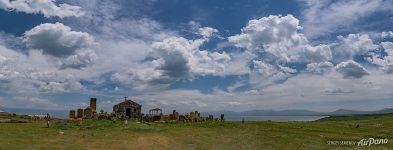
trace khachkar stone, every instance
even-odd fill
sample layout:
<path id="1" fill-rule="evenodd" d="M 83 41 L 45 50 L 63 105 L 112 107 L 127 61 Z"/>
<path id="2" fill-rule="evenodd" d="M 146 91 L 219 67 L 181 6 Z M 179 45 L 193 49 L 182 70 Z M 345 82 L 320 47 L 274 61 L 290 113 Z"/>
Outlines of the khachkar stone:
<path id="1" fill-rule="evenodd" d="M 83 118 L 83 109 L 79 108 L 78 110 L 77 108 L 77 118 Z"/>
<path id="2" fill-rule="evenodd" d="M 69 115 L 69 119 L 74 119 L 75 117 L 75 110 L 70 110 Z"/>
<path id="3" fill-rule="evenodd" d="M 176 109 L 175 111 L 174 109 L 172 114 L 174 118 L 172 119 L 176 120 L 179 120 L 179 113 L 177 111 L 176 113 Z"/>
<path id="4" fill-rule="evenodd" d="M 92 109 L 92 110 L 96 111 L 96 106 L 97 98 L 91 98 L 90 101 L 90 106 Z"/>
<path id="5" fill-rule="evenodd" d="M 84 110 L 84 118 L 86 118 L 91 119 L 93 116 L 93 110 L 90 106 L 88 107 Z"/>
<path id="6" fill-rule="evenodd" d="M 214 116 L 213 115 L 209 115 L 209 120 L 214 120 Z"/>

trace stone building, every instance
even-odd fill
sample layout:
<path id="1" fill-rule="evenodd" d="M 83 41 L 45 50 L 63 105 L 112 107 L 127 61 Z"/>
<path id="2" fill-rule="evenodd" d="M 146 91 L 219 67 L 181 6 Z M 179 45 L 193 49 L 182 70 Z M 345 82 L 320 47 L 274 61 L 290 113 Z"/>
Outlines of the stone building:
<path id="1" fill-rule="evenodd" d="M 131 100 L 127 99 L 127 97 L 124 98 L 126 99 L 122 102 L 118 104 L 113 106 L 113 110 L 114 114 L 120 118 L 126 119 L 129 118 L 139 118 L 141 115 L 141 105 Z"/>

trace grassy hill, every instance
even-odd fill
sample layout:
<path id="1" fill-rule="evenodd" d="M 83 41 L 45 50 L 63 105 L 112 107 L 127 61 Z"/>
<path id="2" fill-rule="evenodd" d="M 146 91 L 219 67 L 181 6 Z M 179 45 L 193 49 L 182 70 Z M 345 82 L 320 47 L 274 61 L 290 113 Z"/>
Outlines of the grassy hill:
<path id="1" fill-rule="evenodd" d="M 0 123 L 0 149 L 177 149 L 181 150 L 186 149 L 275 149 L 353 149 L 357 146 L 347 146 L 327 145 L 328 141 L 338 141 L 342 140 L 351 141 L 358 141 L 364 138 L 386 138 L 393 140 L 393 114 L 385 114 L 385 115 L 341 116 L 330 117 L 312 122 L 271 122 L 267 121 L 259 122 L 247 122 L 243 124 L 240 122 L 212 122 L 190 123 L 147 124 L 141 123 L 131 122 L 127 125 L 120 121 L 114 122 L 106 120 L 95 121 L 89 120 L 85 121 L 81 126 L 76 125 L 63 120 L 54 121 L 51 128 L 45 128 L 45 123 L 41 121 L 26 123 Z M 361 149 L 389 149 L 393 147 L 393 141 L 389 141 L 388 144 L 363 147 Z"/>

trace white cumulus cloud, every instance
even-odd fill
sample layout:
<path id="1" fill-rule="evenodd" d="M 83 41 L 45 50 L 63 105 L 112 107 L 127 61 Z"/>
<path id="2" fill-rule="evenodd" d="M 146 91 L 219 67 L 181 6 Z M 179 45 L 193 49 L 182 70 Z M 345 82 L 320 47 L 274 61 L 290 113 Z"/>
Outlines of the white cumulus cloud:
<path id="1" fill-rule="evenodd" d="M 376 56 L 378 55 L 373 55 L 372 57 L 368 59 L 370 62 L 375 64 L 382 68 L 383 71 L 389 74 L 393 73 L 393 43 L 391 42 L 382 42 L 381 44 L 384 49 L 384 50 L 387 55 L 382 57 Z"/>
<path id="2" fill-rule="evenodd" d="M 83 15 L 83 12 L 79 6 L 75 6 L 64 3 L 60 4 L 56 4 L 56 0 L 0 0 L 0 9 L 2 9 L 10 11 L 23 12 L 27 13 L 38 14 L 38 13 L 42 14 L 46 17 L 52 17 L 54 16 L 62 18 L 67 17 L 72 17 L 70 16 L 78 17 Z"/>
<path id="3" fill-rule="evenodd" d="M 305 34 L 309 37 L 318 37 L 340 30 L 344 30 L 352 27 L 352 25 L 357 21 L 363 18 L 370 16 L 376 12 L 387 11 L 392 11 L 393 5 L 392 0 L 347 0 L 343 1 L 325 0 L 321 1 L 315 0 L 297 0 L 303 4 L 305 8 L 302 11 L 304 22 L 304 26 Z"/>
<path id="4" fill-rule="evenodd" d="M 382 38 L 393 38 L 393 32 L 392 31 L 388 31 L 386 32 L 382 32 L 381 35 Z"/>
<path id="5" fill-rule="evenodd" d="M 204 37 L 204 38 L 208 38 L 212 36 L 213 34 L 218 32 L 218 30 L 210 27 L 203 27 L 198 29 L 198 33 Z"/>
<path id="6" fill-rule="evenodd" d="M 45 23 L 37 26 L 32 29 L 25 32 L 24 37 L 24 41 L 29 48 L 34 49 L 42 50 L 44 54 L 52 55 L 58 57 L 68 56 L 75 53 L 75 51 L 79 49 L 84 48 L 94 43 L 94 39 L 88 33 L 82 32 L 72 31 L 71 28 L 61 23 L 57 23 L 51 24 L 53 23 Z"/>
<path id="7" fill-rule="evenodd" d="M 310 46 L 304 51 L 303 55 L 305 60 L 309 62 L 323 62 L 328 61 L 332 59 L 332 53 L 330 47 L 326 45 L 321 44 L 321 45 L 316 46 L 314 47 Z"/>
<path id="8" fill-rule="evenodd" d="M 97 57 L 93 48 L 96 45 L 93 37 L 85 32 L 80 32 L 74 31 L 69 27 L 59 22 L 53 24 L 49 23 L 41 24 L 25 32 L 23 39 L 23 41 L 29 49 L 42 51 L 42 53 L 48 55 L 53 56 L 58 60 L 59 64 L 59 68 L 71 68 L 80 69 L 87 66 L 95 61 Z"/>
<path id="9" fill-rule="evenodd" d="M 241 34 L 229 37 L 228 40 L 233 43 L 238 47 L 246 49 L 255 53 L 265 52 L 273 57 L 277 58 L 282 61 L 287 62 L 297 62 L 295 61 L 312 62 L 316 61 L 319 62 L 326 61 L 331 59 L 331 54 L 329 46 L 325 45 L 313 46 L 310 45 L 307 39 L 300 31 L 302 28 L 299 23 L 298 19 L 291 15 L 281 16 L 277 16 L 272 15 L 256 20 L 250 20 L 247 25 L 241 30 Z"/>
<path id="10" fill-rule="evenodd" d="M 348 60 L 348 61 L 340 63 L 341 64 L 336 65 L 336 68 L 337 72 L 341 73 L 344 78 L 360 78 L 366 75 L 367 75 L 371 74 L 362 66 L 358 63 L 352 60 Z"/>
<path id="11" fill-rule="evenodd" d="M 153 43 L 152 57 L 156 57 L 158 62 L 158 66 L 156 66 L 156 70 L 160 70 L 161 74 L 159 81 L 162 82 L 167 82 L 180 79 L 189 78 L 196 75 L 215 75 L 221 72 L 221 73 L 225 71 L 226 65 L 231 59 L 230 55 L 225 53 L 211 52 L 204 50 L 200 50 L 199 48 L 205 41 L 205 39 L 190 40 L 180 37 L 174 37 L 168 38 L 162 41 Z"/>
<path id="12" fill-rule="evenodd" d="M 91 50 L 83 50 L 81 51 L 76 53 L 76 54 L 69 56 L 66 58 L 61 60 L 61 68 L 71 68 L 80 69 L 86 67 L 90 64 L 94 63 L 97 59 L 97 55 Z"/>
<path id="13" fill-rule="evenodd" d="M 342 48 L 341 46 L 340 50 L 344 51 L 348 51 L 352 53 L 353 54 L 364 54 L 369 51 L 378 48 L 378 45 L 374 44 L 373 40 L 371 39 L 369 35 L 365 34 L 350 34 L 345 37 L 341 36 L 338 37 L 341 43 Z"/>
<path id="14" fill-rule="evenodd" d="M 320 63 L 313 63 L 307 64 L 307 66 L 306 70 L 311 73 L 318 74 L 323 74 L 331 70 L 334 66 L 331 62 L 322 62 Z"/>

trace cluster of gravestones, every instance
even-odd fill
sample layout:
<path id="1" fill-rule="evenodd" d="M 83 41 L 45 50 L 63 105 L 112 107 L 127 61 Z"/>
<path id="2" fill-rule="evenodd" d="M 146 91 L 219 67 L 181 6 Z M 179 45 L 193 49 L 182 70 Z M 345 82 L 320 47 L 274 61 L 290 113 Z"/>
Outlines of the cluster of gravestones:
<path id="1" fill-rule="evenodd" d="M 70 110 L 69 113 L 69 120 L 77 120 L 77 121 L 85 119 L 96 119 L 100 116 L 99 115 L 96 111 L 96 105 L 97 99 L 95 98 L 90 98 L 90 105 L 85 108 L 86 109 L 80 108 L 79 107 L 76 111 L 74 110 Z"/>
<path id="2" fill-rule="evenodd" d="M 198 111 L 193 111 L 188 113 L 184 115 L 180 115 L 176 110 L 173 110 L 172 114 L 165 115 L 162 113 L 162 109 L 158 108 L 150 109 L 149 114 L 143 115 L 145 114 L 140 113 L 141 105 L 138 104 L 130 100 L 127 100 L 127 97 L 125 97 L 125 101 L 114 106 L 114 113 L 108 113 L 102 110 L 98 113 L 96 109 L 97 98 L 90 98 L 90 105 L 84 109 L 80 108 L 76 110 L 70 110 L 69 115 L 69 120 L 75 122 L 82 124 L 83 120 L 84 119 L 107 120 L 128 120 L 132 119 L 133 120 L 137 120 L 143 122 L 153 122 L 157 121 L 166 122 L 173 121 L 190 122 L 213 121 L 224 121 L 224 114 L 221 114 L 220 118 L 214 118 L 212 114 L 207 117 L 203 117 Z M 133 115 L 126 114 L 128 110 L 134 110 L 132 113 Z M 126 109 L 127 111 L 122 111 Z"/>
<path id="3" fill-rule="evenodd" d="M 23 115 L 19 117 L 22 119 L 27 119 L 31 121 L 36 121 L 45 120 L 46 115 Z"/>
<path id="4" fill-rule="evenodd" d="M 212 121 L 224 121 L 224 114 L 221 114 L 220 118 L 214 118 L 213 114 L 206 117 L 201 116 L 201 114 L 197 111 L 193 111 L 195 112 L 190 112 L 185 115 L 183 116 L 185 117 L 180 117 L 183 119 L 178 121 L 189 122 L 195 122 Z"/>
<path id="5" fill-rule="evenodd" d="M 88 106 L 84 109 L 80 108 L 75 111 L 76 110 L 70 110 L 69 113 L 69 120 L 73 122 L 75 122 L 81 125 L 84 119 L 105 120 L 110 120 L 125 119 L 125 117 L 124 116 L 120 116 L 113 113 L 109 113 L 105 112 L 102 110 L 99 112 L 96 111 L 96 105 L 97 99 L 95 98 L 91 98 L 90 101 L 90 105 Z"/>
<path id="6" fill-rule="evenodd" d="M 81 125 L 82 124 L 84 119 L 102 120 L 110 120 L 114 121 L 120 119 L 113 113 L 109 113 L 105 112 L 102 110 L 98 113 L 95 112 L 97 111 L 93 111 L 93 113 L 91 113 L 91 116 L 89 111 L 84 111 L 84 109 L 77 109 L 77 113 L 74 112 L 76 111 L 71 110 L 69 115 L 69 121 L 72 122 L 76 123 Z"/>
<path id="7" fill-rule="evenodd" d="M 70 110 L 69 115 L 69 119 L 71 120 L 80 118 L 83 119 L 95 119 L 99 116 L 98 115 L 95 110 L 94 110 L 90 107 L 88 107 L 85 109 L 80 108 L 75 111 L 76 110 Z"/>
<path id="8" fill-rule="evenodd" d="M 118 115 L 117 117 L 114 113 L 110 113 L 104 112 L 102 109 L 98 115 L 97 119 L 100 120 L 114 120 L 118 119 Z"/>
<path id="9" fill-rule="evenodd" d="M 141 120 L 140 118 L 141 121 L 148 122 L 163 121 L 164 116 L 163 114 L 157 115 L 152 115 L 146 114 L 148 115 L 142 115 L 141 119 L 142 118 Z"/>
<path id="10" fill-rule="evenodd" d="M 148 115 L 142 116 L 140 120 L 150 122 L 158 121 L 167 122 L 175 121 L 186 122 L 194 122 L 213 121 L 224 121 L 224 114 L 221 114 L 220 118 L 214 118 L 213 114 L 206 117 L 201 116 L 201 114 L 197 111 L 193 111 L 188 113 L 184 115 L 179 115 L 179 113 L 174 110 L 173 110 L 172 114 L 167 115 L 163 115 L 162 113 L 158 115 Z"/>
<path id="11" fill-rule="evenodd" d="M 154 116 L 153 114 L 152 120 L 155 121 L 179 121 L 179 120 L 182 115 L 180 115 L 178 114 L 180 113 L 175 110 L 173 110 L 172 114 L 167 115 L 163 115 L 162 113 L 158 116 Z"/>
<path id="12" fill-rule="evenodd" d="M 84 111 L 87 109 L 77 109 L 77 113 L 73 110 L 71 110 L 69 116 L 70 120 L 79 124 L 82 124 L 84 118 L 85 119 L 106 120 L 113 120 L 111 121 L 120 120 L 125 120 L 134 119 L 143 122 L 170 122 L 174 121 L 185 122 L 193 122 L 214 121 L 224 121 L 224 114 L 221 114 L 220 118 L 216 118 L 215 119 L 213 115 L 206 116 L 208 117 L 204 117 L 197 111 L 193 111 L 188 113 L 184 115 L 180 115 L 175 109 L 171 114 L 165 115 L 161 113 L 152 115 L 153 114 L 148 114 L 146 115 L 142 114 L 136 118 L 129 118 L 125 116 L 120 116 L 113 113 L 109 113 L 105 112 L 102 110 L 98 113 L 95 112 L 97 111 Z"/>

